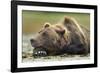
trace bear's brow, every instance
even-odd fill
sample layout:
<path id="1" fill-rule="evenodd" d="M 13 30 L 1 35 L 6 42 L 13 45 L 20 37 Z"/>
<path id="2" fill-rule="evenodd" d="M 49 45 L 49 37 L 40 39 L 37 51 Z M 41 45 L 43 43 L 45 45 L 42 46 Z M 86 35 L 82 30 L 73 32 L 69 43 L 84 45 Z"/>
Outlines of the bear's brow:
<path id="1" fill-rule="evenodd" d="M 43 29 L 38 32 L 39 33 L 43 32 L 43 31 Z"/>
<path id="2" fill-rule="evenodd" d="M 44 32 L 43 31 L 44 29 L 41 29 L 38 33 Z"/>
<path id="3" fill-rule="evenodd" d="M 48 31 L 51 29 L 47 28 L 46 29 L 39 30 L 41 31 L 37 32 L 40 33 L 44 31 L 47 31 L 45 30 L 48 29 Z"/>

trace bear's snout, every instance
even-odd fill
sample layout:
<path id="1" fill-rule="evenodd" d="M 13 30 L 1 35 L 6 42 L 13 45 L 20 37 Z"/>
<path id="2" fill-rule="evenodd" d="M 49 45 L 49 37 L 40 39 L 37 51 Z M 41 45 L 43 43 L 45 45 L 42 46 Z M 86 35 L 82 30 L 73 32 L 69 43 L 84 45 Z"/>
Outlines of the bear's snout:
<path id="1" fill-rule="evenodd" d="M 34 39 L 30 39 L 31 44 L 34 48 L 35 46 L 36 44 L 37 46 L 36 41 L 35 39 Z"/>
<path id="2" fill-rule="evenodd" d="M 30 39 L 30 40 L 32 47 L 36 47 L 34 48 L 41 47 L 42 46 L 39 39 L 38 40 L 36 39 L 32 39 L 34 38 Z"/>

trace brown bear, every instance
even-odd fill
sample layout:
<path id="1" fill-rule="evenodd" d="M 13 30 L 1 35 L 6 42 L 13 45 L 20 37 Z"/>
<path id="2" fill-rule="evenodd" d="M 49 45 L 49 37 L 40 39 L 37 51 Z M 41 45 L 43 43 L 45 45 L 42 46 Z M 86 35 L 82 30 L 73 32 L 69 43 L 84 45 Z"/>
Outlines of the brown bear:
<path id="1" fill-rule="evenodd" d="M 71 17 L 66 16 L 65 18 L 64 16 L 64 19 L 62 23 L 59 23 L 51 25 L 50 23 L 45 23 L 43 27 L 37 34 L 34 38 L 30 39 L 31 43 L 31 44 L 35 49 L 33 51 L 33 56 L 42 56 L 57 55 L 66 54 L 64 53 L 69 54 L 88 54 L 90 51 L 90 34 L 89 30 L 84 27 L 81 25 L 79 25 L 75 19 Z"/>

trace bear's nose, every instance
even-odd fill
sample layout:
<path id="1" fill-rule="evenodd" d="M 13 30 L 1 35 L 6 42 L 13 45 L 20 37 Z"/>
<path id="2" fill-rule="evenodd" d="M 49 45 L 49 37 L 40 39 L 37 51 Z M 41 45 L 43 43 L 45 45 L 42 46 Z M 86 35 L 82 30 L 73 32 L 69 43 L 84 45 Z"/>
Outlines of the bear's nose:
<path id="1" fill-rule="evenodd" d="M 31 43 L 32 42 L 36 41 L 34 39 L 30 39 Z"/>

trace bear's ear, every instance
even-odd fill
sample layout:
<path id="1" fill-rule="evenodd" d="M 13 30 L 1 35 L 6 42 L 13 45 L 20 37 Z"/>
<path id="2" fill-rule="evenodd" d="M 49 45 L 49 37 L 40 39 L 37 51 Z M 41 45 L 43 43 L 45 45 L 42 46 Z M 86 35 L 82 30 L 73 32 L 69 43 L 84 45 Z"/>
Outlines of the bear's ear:
<path id="1" fill-rule="evenodd" d="M 51 24 L 49 23 L 45 23 L 43 27 L 45 28 L 50 27 Z"/>
<path id="2" fill-rule="evenodd" d="M 56 32 L 61 35 L 64 35 L 65 34 L 65 30 L 63 29 L 56 29 Z"/>
<path id="3" fill-rule="evenodd" d="M 64 35 L 65 31 L 66 30 L 56 30 L 56 32 L 62 35 Z"/>

